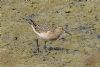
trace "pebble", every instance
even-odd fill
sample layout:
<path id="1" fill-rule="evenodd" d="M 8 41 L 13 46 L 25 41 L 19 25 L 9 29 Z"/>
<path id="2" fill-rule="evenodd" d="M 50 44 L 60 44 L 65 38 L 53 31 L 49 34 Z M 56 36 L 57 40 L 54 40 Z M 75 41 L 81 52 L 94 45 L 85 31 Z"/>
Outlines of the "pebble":
<path id="1" fill-rule="evenodd" d="M 95 36 L 98 38 L 100 38 L 100 34 L 99 34 Z"/>

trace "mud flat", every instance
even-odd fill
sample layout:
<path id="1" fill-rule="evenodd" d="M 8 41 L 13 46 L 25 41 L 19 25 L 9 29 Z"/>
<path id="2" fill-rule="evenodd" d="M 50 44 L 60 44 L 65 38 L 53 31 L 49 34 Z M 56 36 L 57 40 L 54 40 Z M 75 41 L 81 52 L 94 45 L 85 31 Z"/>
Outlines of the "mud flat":
<path id="1" fill-rule="evenodd" d="M 1 37 L 0 44 L 0 67 L 100 67 L 100 0 L 15 0 L 0 0 L 0 39 Z M 38 38 L 32 30 L 30 26 L 24 18 L 27 16 L 32 15 L 30 14 L 34 14 L 36 15 L 34 19 L 39 24 L 44 24 L 48 25 L 52 27 L 54 24 L 55 28 L 57 26 L 64 26 L 65 29 L 73 35 L 71 36 L 66 33 L 66 32 L 62 34 L 62 38 L 52 43 L 52 45 L 49 41 L 47 47 L 48 51 L 46 53 L 43 48 L 44 44 L 44 41 L 40 39 L 39 42 L 41 52 L 39 53 L 37 53 L 36 48 L 37 48 L 35 39 Z"/>

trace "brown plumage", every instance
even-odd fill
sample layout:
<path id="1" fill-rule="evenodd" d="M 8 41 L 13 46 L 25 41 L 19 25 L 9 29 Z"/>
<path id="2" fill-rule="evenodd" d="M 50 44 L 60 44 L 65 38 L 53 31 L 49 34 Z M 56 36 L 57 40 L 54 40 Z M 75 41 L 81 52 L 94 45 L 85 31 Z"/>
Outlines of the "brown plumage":
<path id="1" fill-rule="evenodd" d="M 35 33 L 36 35 L 37 33 L 38 37 L 44 40 L 45 40 L 45 50 L 46 48 L 46 41 L 48 41 L 57 40 L 63 32 L 64 31 L 63 27 L 60 26 L 55 28 L 48 29 L 48 27 L 43 27 L 45 26 L 40 27 L 40 25 L 36 24 L 35 21 L 31 20 L 33 19 L 29 17 L 29 18 L 25 20 L 28 20 L 28 22 L 31 26 L 33 30 Z M 38 51 L 39 51 L 38 39 L 37 41 Z M 33 15 L 34 17 L 34 14 Z M 42 30 L 44 31 L 41 31 Z M 68 34 L 69 34 L 69 33 L 68 32 Z"/>
<path id="2" fill-rule="evenodd" d="M 61 27 L 57 27 L 53 30 L 50 30 L 39 32 L 40 31 L 36 29 L 39 28 L 39 25 L 36 24 L 35 21 L 34 21 L 30 19 L 27 20 L 30 20 L 30 22 L 28 22 L 31 26 L 33 30 L 35 33 L 36 35 L 37 33 L 38 37 L 44 40 L 45 40 L 45 50 L 46 48 L 46 41 L 48 41 L 57 40 L 60 36 L 64 30 L 63 27 L 59 26 Z M 37 42 L 38 50 L 39 52 L 39 46 Z M 37 39 L 37 41 L 38 41 L 38 40 Z"/>
<path id="3" fill-rule="evenodd" d="M 31 21 L 31 23 L 29 23 L 31 26 L 33 30 L 39 37 L 40 38 L 46 40 L 54 40 L 58 39 L 60 35 L 61 35 L 64 30 L 63 27 L 58 27 L 56 28 L 52 31 L 50 30 L 42 32 L 39 32 L 35 29 L 37 29 L 39 25 L 37 25 L 34 21 L 30 19 Z"/>

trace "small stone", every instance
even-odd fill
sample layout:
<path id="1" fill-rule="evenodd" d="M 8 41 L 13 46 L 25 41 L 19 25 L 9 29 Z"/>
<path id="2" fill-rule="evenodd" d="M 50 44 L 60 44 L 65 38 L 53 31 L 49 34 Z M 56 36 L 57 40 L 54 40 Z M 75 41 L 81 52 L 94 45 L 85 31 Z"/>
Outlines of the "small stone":
<path id="1" fill-rule="evenodd" d="M 98 38 L 100 38 L 100 34 L 95 36 Z"/>
<path id="2" fill-rule="evenodd" d="M 19 37 L 15 37 L 14 40 L 17 40 L 18 38 Z"/>
<path id="3" fill-rule="evenodd" d="M 16 10 L 16 8 L 12 8 L 12 10 Z"/>
<path id="4" fill-rule="evenodd" d="M 56 11 L 56 13 L 59 13 L 59 11 Z"/>
<path id="5" fill-rule="evenodd" d="M 71 11 L 67 11 L 64 13 L 71 13 Z"/>
<path id="6" fill-rule="evenodd" d="M 46 61 L 46 59 L 43 59 L 43 61 Z"/>

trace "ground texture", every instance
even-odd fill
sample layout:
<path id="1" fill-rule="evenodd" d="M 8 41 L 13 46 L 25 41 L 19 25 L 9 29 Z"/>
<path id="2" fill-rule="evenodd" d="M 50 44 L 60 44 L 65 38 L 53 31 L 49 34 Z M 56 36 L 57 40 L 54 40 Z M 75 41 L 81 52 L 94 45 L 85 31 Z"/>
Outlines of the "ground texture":
<path id="1" fill-rule="evenodd" d="M 0 0 L 0 67 L 100 67 L 100 0 Z M 52 43 L 48 42 L 47 45 L 47 52 L 43 49 L 44 45 L 44 41 L 40 39 L 39 38 L 40 51 L 42 52 L 38 53 L 37 54 L 36 47 L 37 49 L 36 42 L 36 38 L 37 38 L 36 34 L 32 31 L 32 29 L 25 19 L 28 16 L 33 14 L 35 14 L 34 20 L 39 24 L 42 25 L 42 24 L 47 26 L 47 25 L 51 27 L 62 26 L 64 27 L 64 29 L 72 34 L 72 36 L 68 35 L 65 31 L 62 35 L 61 38 L 60 38 Z"/>

